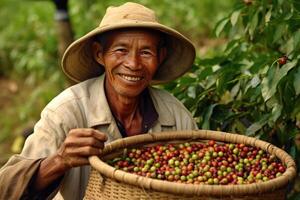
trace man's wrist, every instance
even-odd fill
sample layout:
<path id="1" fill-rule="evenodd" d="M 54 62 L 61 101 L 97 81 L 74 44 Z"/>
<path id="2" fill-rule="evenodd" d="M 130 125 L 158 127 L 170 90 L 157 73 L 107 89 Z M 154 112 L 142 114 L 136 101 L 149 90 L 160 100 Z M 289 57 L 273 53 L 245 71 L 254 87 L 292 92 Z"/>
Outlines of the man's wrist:
<path id="1" fill-rule="evenodd" d="M 43 190 L 53 183 L 55 181 L 59 179 L 64 175 L 67 170 L 69 170 L 63 161 L 63 159 L 58 155 L 54 155 L 43 160 L 40 165 L 39 170 L 37 173 L 37 177 L 36 175 L 34 186 L 35 190 L 39 191 Z"/>

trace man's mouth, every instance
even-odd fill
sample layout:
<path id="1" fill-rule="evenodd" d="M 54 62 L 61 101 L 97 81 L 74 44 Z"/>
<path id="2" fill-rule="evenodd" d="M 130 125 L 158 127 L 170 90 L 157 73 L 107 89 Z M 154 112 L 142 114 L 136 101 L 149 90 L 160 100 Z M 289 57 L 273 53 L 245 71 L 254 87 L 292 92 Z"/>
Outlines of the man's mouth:
<path id="1" fill-rule="evenodd" d="M 122 74 L 119 74 L 122 78 L 128 81 L 139 81 L 143 79 L 143 77 L 133 76 L 126 75 Z"/>

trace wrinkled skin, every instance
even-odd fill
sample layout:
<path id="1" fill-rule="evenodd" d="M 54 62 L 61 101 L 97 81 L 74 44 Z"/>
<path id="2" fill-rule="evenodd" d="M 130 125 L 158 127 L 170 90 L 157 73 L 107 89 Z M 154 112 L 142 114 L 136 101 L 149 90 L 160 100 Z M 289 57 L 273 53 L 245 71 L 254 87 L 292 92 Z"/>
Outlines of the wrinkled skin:
<path id="1" fill-rule="evenodd" d="M 135 135 L 141 132 L 142 117 L 140 114 L 138 106 L 139 96 L 144 89 L 149 85 L 158 67 L 162 62 L 166 55 L 166 48 L 158 48 L 161 40 L 159 33 L 142 29 L 126 29 L 112 32 L 105 37 L 105 41 L 100 44 L 96 42 L 93 44 L 94 56 L 97 62 L 105 67 L 105 72 L 106 76 L 105 83 L 105 87 L 108 100 L 111 109 L 119 121 L 121 121 L 125 128 L 128 135 Z"/>

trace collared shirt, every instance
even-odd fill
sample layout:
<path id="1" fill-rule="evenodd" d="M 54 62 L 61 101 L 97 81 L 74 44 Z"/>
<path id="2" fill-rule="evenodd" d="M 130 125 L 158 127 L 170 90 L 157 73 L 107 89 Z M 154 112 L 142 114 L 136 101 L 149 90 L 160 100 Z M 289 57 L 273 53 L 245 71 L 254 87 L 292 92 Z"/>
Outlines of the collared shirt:
<path id="1" fill-rule="evenodd" d="M 1 186 L 8 188 L 19 186 L 22 193 L 26 188 L 29 180 L 33 174 L 32 170 L 27 170 L 27 178 L 15 176 L 9 179 L 5 178 L 5 174 L 14 171 L 14 166 L 20 164 L 19 160 L 29 160 L 40 159 L 55 154 L 57 150 L 63 142 L 70 130 L 76 128 L 94 128 L 106 134 L 108 138 L 107 143 L 122 137 L 117 126 L 108 104 L 104 90 L 104 75 L 99 77 L 88 80 L 68 88 L 52 100 L 41 113 L 41 118 L 34 127 L 34 133 L 28 137 L 20 156 L 16 159 L 12 158 L 0 171 L 0 180 L 4 181 Z M 158 117 L 147 132 L 156 132 L 182 130 L 192 130 L 198 128 L 190 113 L 183 105 L 180 101 L 167 92 L 156 88 L 149 87 L 148 90 L 155 109 L 158 115 Z M 73 200 L 82 199 L 87 185 L 90 170 L 89 166 L 78 167 L 73 168 L 66 173 L 60 185 L 59 190 L 54 199 L 60 199 Z"/>
<path id="2" fill-rule="evenodd" d="M 147 88 L 142 92 L 141 97 L 141 99 L 138 105 L 141 113 L 142 118 L 143 116 L 142 123 L 142 132 L 140 133 L 147 133 L 152 126 L 158 118 L 158 115 L 156 111 L 153 103 L 149 93 L 148 88 Z M 114 118 L 116 122 L 116 124 L 123 138 L 128 136 L 126 132 L 125 128 L 121 122 L 114 116 Z"/>

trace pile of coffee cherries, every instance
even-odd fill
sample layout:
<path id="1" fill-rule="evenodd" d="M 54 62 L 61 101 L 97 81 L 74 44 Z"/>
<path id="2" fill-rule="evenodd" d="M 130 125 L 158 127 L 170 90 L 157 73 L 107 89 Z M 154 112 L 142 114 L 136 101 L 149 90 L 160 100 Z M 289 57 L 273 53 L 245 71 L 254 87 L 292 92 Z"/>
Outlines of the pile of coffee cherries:
<path id="1" fill-rule="evenodd" d="M 197 184 L 224 185 L 243 184 L 256 183 L 266 181 L 282 175 L 287 168 L 273 155 L 271 155 L 261 149 L 243 144 L 219 143 L 213 140 L 205 142 L 189 142 L 177 144 L 159 144 L 152 146 L 139 148 L 125 149 L 124 155 L 106 161 L 107 163 L 116 168 L 127 172 L 146 177 L 174 182 Z"/>

